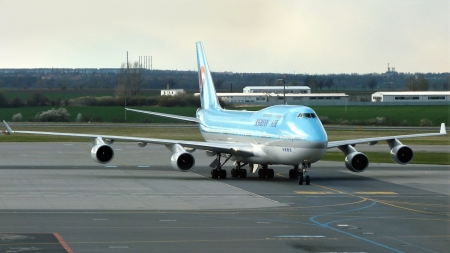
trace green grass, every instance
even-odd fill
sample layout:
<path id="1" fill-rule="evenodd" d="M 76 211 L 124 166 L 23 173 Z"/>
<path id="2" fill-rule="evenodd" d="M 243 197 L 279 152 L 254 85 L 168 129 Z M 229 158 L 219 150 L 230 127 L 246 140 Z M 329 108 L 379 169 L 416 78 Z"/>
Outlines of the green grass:
<path id="1" fill-rule="evenodd" d="M 391 121 L 400 125 L 404 124 L 412 126 L 420 126 L 420 120 L 425 118 L 431 120 L 434 126 L 438 126 L 443 122 L 450 126 L 450 106 L 376 106 L 358 106 L 348 107 L 346 112 L 345 107 L 334 106 L 336 107 L 313 107 L 319 116 L 326 116 L 334 123 L 344 120 L 351 122 L 355 120 L 362 121 L 379 117 L 387 117 Z M 104 122 L 110 122 L 114 119 L 125 119 L 125 111 L 123 107 L 106 107 L 94 106 L 90 107 L 76 106 L 69 106 L 65 107 L 71 115 L 70 121 L 74 123 L 78 114 L 97 116 L 102 117 Z M 0 111 L 0 119 L 4 119 L 10 121 L 14 114 L 21 113 L 25 122 L 33 118 L 37 113 L 57 107 L 49 106 L 45 107 L 2 108 Z M 151 107 L 132 107 L 138 109 L 195 117 L 196 107 L 162 107 L 155 106 Z M 179 121 L 165 118 L 132 112 L 127 112 L 127 118 L 126 122 L 133 123 L 140 123 L 146 118 L 155 123 L 179 123 Z M 246 108 L 249 109 L 259 109 L 257 108 Z"/>
<path id="2" fill-rule="evenodd" d="M 103 122 L 110 122 L 125 119 L 125 111 L 124 107 L 102 106 L 104 107 L 90 106 L 92 107 L 74 106 L 67 106 L 66 108 L 70 115 L 70 122 L 75 122 L 78 114 L 80 113 L 85 116 L 90 115 L 103 118 Z M 45 106 L 41 107 L 31 107 L 9 108 L 2 108 L 0 111 L 0 120 L 11 121 L 13 115 L 21 112 L 24 121 L 29 121 L 29 119 L 34 119 L 36 114 L 54 108 L 60 108 L 56 106 Z M 180 123 L 180 121 L 166 118 L 139 113 L 128 111 L 126 113 L 126 122 L 131 123 L 141 123 L 146 118 L 150 120 L 154 123 Z M 141 107 L 138 109 L 148 110 L 158 112 L 189 116 L 195 117 L 196 107 L 156 107 Z"/>
<path id="3" fill-rule="evenodd" d="M 446 165 L 450 165 L 450 153 L 421 153 L 415 152 L 414 157 L 411 164 L 425 164 Z M 364 152 L 369 159 L 369 163 L 393 163 L 388 152 L 383 153 L 373 152 Z M 329 152 L 321 159 L 324 161 L 344 161 L 345 157 L 344 153 L 338 152 Z"/>
<path id="4" fill-rule="evenodd" d="M 47 90 L 38 90 L 31 89 L 27 90 L 3 90 L 7 99 L 11 100 L 15 98 L 19 98 L 25 101 L 35 93 L 39 92 L 49 99 L 54 100 L 60 97 L 62 100 L 66 100 L 80 97 L 91 96 L 101 97 L 102 96 L 114 96 L 114 91 L 112 90 L 97 89 L 93 90 L 86 89 L 82 90 L 77 90 L 69 89 L 63 90 L 59 89 Z"/>
<path id="5" fill-rule="evenodd" d="M 35 93 L 39 92 L 49 99 L 54 100 L 60 98 L 63 100 L 67 100 L 76 98 L 89 96 L 94 97 L 111 96 L 115 96 L 115 92 L 114 89 L 68 89 L 64 90 L 60 89 L 22 89 L 24 90 L 16 89 L 0 89 L 5 95 L 8 100 L 11 100 L 15 98 L 19 98 L 25 101 Z M 160 90 L 147 89 L 142 91 L 142 96 L 160 96 Z"/>

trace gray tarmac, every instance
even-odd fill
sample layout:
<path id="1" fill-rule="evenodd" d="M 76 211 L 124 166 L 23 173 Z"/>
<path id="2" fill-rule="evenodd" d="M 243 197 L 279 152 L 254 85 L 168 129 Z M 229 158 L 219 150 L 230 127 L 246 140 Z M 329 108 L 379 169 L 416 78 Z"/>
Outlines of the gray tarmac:
<path id="1" fill-rule="evenodd" d="M 199 150 L 194 152 L 197 167 L 186 173 L 176 171 L 169 166 L 170 152 L 163 146 L 152 145 L 142 148 L 130 143 L 114 143 L 115 158 L 109 165 L 96 164 L 90 157 L 91 143 L 0 143 L 0 252 L 210 252 L 447 252 L 449 247 L 450 174 L 448 166 L 379 164 L 372 163 L 365 173 L 353 173 L 347 170 L 343 162 L 317 162 L 310 168 L 311 186 L 301 185 L 287 178 L 289 166 L 274 166 L 276 174 L 275 179 L 261 179 L 250 173 L 247 179 L 233 178 L 211 180 L 208 166 L 212 159 Z M 233 167 L 230 162 L 225 167 L 228 171 Z"/>

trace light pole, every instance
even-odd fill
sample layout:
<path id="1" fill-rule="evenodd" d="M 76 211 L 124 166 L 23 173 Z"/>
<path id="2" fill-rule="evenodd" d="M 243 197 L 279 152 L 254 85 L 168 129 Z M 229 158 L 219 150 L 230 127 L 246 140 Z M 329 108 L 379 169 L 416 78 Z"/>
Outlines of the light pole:
<path id="1" fill-rule="evenodd" d="M 283 97 L 284 105 L 286 105 L 286 99 L 285 95 L 286 95 L 285 91 L 286 87 L 285 82 L 285 78 L 281 78 L 283 79 L 277 79 L 277 81 L 282 81 L 283 85 Z"/>

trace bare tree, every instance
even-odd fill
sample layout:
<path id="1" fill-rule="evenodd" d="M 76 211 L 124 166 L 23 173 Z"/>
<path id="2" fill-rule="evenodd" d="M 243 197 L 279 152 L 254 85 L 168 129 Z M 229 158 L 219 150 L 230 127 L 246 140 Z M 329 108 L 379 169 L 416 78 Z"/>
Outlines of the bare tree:
<path id="1" fill-rule="evenodd" d="M 136 96 L 140 94 L 142 89 L 144 85 L 143 74 L 143 69 L 139 62 L 135 62 L 132 64 L 128 64 L 128 66 L 124 63 L 122 63 L 121 68 L 119 75 L 118 81 L 115 92 L 118 97 Z"/>
<path id="2" fill-rule="evenodd" d="M 429 83 L 427 79 L 422 75 L 417 78 L 413 76 L 408 77 L 406 80 L 406 84 L 405 86 L 407 90 L 412 91 L 425 91 L 429 90 Z"/>
<path id="3" fill-rule="evenodd" d="M 373 91 L 377 84 L 377 82 L 375 78 L 372 78 L 372 79 L 368 81 L 367 85 L 369 88 L 369 89 Z"/>
<path id="4" fill-rule="evenodd" d="M 328 78 L 325 83 L 325 86 L 329 87 L 328 88 L 328 90 L 331 90 L 331 88 L 334 84 L 334 82 L 332 78 Z"/>
<path id="5" fill-rule="evenodd" d="M 115 92 L 116 96 L 121 97 L 119 98 L 127 97 L 128 95 L 128 78 L 127 67 L 125 63 L 121 63 L 121 68 L 118 79 L 118 82 L 116 86 Z"/>
<path id="6" fill-rule="evenodd" d="M 322 89 L 325 85 L 325 80 L 321 79 L 323 80 L 319 80 L 317 83 L 318 88 L 321 90 L 322 90 Z"/>
<path id="7" fill-rule="evenodd" d="M 176 84 L 175 78 L 173 77 L 169 77 L 167 81 L 168 89 L 172 89 Z"/>
<path id="8" fill-rule="evenodd" d="M 214 81 L 215 87 L 218 91 L 222 86 L 223 84 L 223 80 L 221 79 L 217 79 Z"/>

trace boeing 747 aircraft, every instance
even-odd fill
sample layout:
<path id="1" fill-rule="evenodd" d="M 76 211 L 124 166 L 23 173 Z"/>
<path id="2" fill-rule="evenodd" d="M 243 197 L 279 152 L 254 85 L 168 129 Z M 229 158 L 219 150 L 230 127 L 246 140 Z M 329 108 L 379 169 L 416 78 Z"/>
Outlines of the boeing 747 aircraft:
<path id="1" fill-rule="evenodd" d="M 315 112 L 311 108 L 304 106 L 282 105 L 273 106 L 257 111 L 245 111 L 225 110 L 220 106 L 207 62 L 202 43 L 196 43 L 201 107 L 197 111 L 195 118 L 131 109 L 127 110 L 197 123 L 205 142 L 119 136 L 30 131 L 13 131 L 4 120 L 9 135 L 15 133 L 83 137 L 92 139 L 94 144 L 90 154 L 93 160 L 104 165 L 112 161 L 114 153 L 110 145 L 116 140 L 135 142 L 142 148 L 149 143 L 165 145 L 172 153 L 170 161 L 173 168 L 182 171 L 189 171 L 194 168 L 195 158 L 191 153 L 197 149 L 206 151 L 207 156 L 216 157 L 210 165 L 212 178 L 227 178 L 227 172 L 222 168 L 228 160 L 234 161 L 235 167 L 231 171 L 231 176 L 245 178 L 247 175 L 246 164 L 252 173 L 258 172 L 259 177 L 274 178 L 274 170 L 267 166 L 276 164 L 292 166 L 289 172 L 289 178 L 298 179 L 299 184 L 310 184 L 310 178 L 306 173 L 312 164 L 320 160 L 329 148 L 338 148 L 345 154 L 345 164 L 348 169 L 354 172 L 363 172 L 369 165 L 368 157 L 354 148 L 355 144 L 366 143 L 373 145 L 380 141 L 386 141 L 390 148 L 390 155 L 393 161 L 400 164 L 408 164 L 413 158 L 413 150 L 399 141 L 399 139 L 442 135 L 447 133 L 443 122 L 439 133 L 431 133 L 381 137 L 329 142 L 324 128 Z"/>

